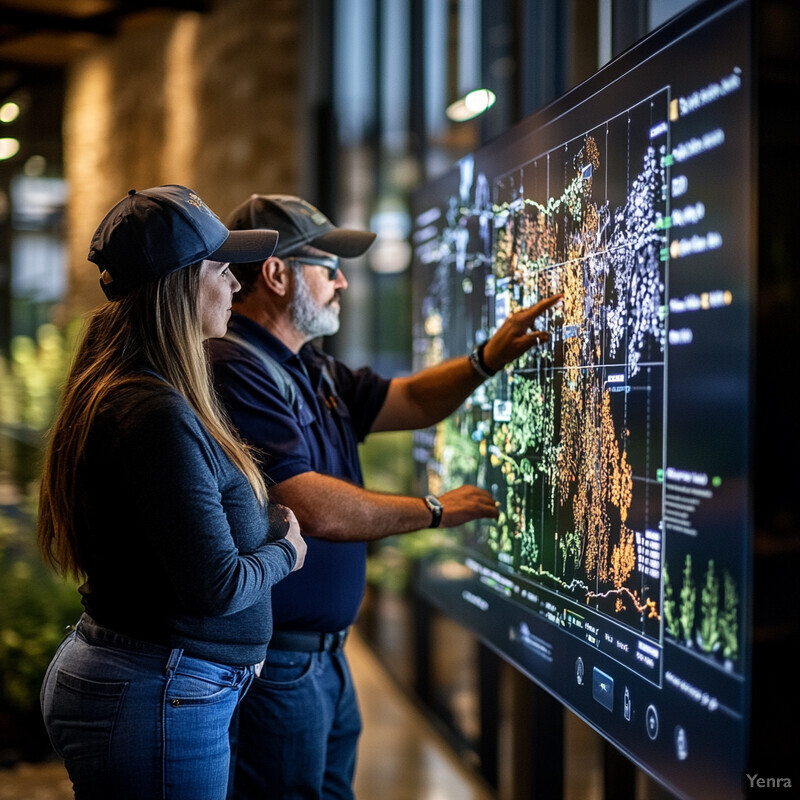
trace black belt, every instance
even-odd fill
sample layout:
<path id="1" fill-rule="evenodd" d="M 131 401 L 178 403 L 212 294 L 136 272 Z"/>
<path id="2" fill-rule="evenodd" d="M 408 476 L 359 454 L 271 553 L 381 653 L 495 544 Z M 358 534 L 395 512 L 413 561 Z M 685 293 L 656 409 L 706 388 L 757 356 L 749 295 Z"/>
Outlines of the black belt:
<path id="1" fill-rule="evenodd" d="M 275 650 L 309 652 L 335 652 L 341 649 L 344 645 L 349 629 L 347 628 L 340 631 L 331 633 L 322 632 L 274 630 L 268 647 Z"/>

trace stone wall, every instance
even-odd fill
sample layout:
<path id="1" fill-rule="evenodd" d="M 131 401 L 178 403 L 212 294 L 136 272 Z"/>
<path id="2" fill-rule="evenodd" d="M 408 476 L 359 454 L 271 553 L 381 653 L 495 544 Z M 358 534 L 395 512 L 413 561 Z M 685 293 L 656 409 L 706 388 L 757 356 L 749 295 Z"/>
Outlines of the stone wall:
<path id="1" fill-rule="evenodd" d="M 68 208 L 68 239 L 70 286 L 66 311 L 69 316 L 92 308 L 104 299 L 98 285 L 98 270 L 86 258 L 92 234 L 107 210 L 132 188 L 141 189 L 165 183 L 182 183 L 194 189 L 220 217 L 253 192 L 300 192 L 303 99 L 308 93 L 304 84 L 305 16 L 309 4 L 303 0 L 218 0 L 207 14 L 155 12 L 134 16 L 114 38 L 89 52 L 69 69 L 64 114 L 64 162 L 70 193 Z"/>

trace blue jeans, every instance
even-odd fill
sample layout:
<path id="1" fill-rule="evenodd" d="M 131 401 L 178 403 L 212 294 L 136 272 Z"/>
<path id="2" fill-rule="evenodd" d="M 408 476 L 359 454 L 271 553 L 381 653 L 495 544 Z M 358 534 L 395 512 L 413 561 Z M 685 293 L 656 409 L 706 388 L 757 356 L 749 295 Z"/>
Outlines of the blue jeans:
<path id="1" fill-rule="evenodd" d="M 237 800 L 276 798 L 283 800 L 352 800 L 354 796 L 352 787 L 361 719 L 350 671 L 343 652 L 294 652 L 270 649 L 260 677 L 256 678 L 247 696 L 239 707 L 231 735 L 235 765 L 233 797 Z"/>
<path id="2" fill-rule="evenodd" d="M 102 627 L 84 613 L 74 630 L 63 640 L 46 673 L 41 694 L 42 715 L 54 749 L 63 758 L 78 800 L 159 800 L 223 800 L 226 796 L 230 760 L 229 729 L 237 704 L 253 678 L 254 667 L 233 667 L 183 655 L 183 651 L 138 641 Z"/>

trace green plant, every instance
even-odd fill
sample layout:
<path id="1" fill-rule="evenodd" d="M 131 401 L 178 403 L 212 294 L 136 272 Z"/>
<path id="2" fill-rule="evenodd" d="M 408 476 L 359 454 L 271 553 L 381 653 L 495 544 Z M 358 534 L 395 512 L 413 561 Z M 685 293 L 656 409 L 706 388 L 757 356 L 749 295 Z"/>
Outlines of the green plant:
<path id="1" fill-rule="evenodd" d="M 5 709 L 27 712 L 38 708 L 38 694 L 45 670 L 67 627 L 76 621 L 81 611 L 78 593 L 74 584 L 61 579 L 43 564 L 35 547 L 35 529 L 33 516 L 23 511 L 13 517 L 0 512 L 0 583 L 3 587 L 3 601 L 0 605 L 0 703 Z"/>
<path id="2" fill-rule="evenodd" d="M 0 585 L 4 594 L 0 606 L 0 707 L 3 711 L 0 729 L 0 749 L 23 758 L 37 758 L 47 753 L 49 748 L 38 708 L 41 683 L 50 660 L 69 625 L 74 624 L 82 611 L 76 585 L 62 579 L 45 566 L 36 548 L 36 512 L 41 456 L 47 430 L 53 419 L 63 378 L 68 367 L 79 322 L 75 322 L 63 332 L 51 325 L 42 326 L 35 337 L 14 337 L 7 357 L 0 354 Z"/>

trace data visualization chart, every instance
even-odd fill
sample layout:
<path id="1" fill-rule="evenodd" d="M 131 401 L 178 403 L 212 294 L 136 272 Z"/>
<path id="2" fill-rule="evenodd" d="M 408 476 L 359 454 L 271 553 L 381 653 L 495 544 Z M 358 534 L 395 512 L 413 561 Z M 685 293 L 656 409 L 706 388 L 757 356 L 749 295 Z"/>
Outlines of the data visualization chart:
<path id="1" fill-rule="evenodd" d="M 430 558 L 421 573 L 421 590 L 577 712 L 635 760 L 678 793 L 736 797 L 745 743 L 747 696 L 744 644 L 749 539 L 747 498 L 750 276 L 749 197 L 740 187 L 750 185 L 748 13 L 746 3 L 730 3 L 706 18 L 689 16 L 529 120 L 460 162 L 456 169 L 415 196 L 415 352 L 418 368 L 463 353 L 490 337 L 511 313 L 558 292 L 564 301 L 537 321 L 551 338 L 485 382 L 449 420 L 415 437 L 415 457 L 426 489 L 438 494 L 467 482 L 489 489 L 499 504 L 499 520 L 477 522 L 452 536 L 451 549 Z M 703 48 L 724 26 L 726 47 Z M 719 766 L 713 778 L 701 774 L 709 763 Z M 714 742 L 703 732 L 704 725 L 716 730 Z"/>

